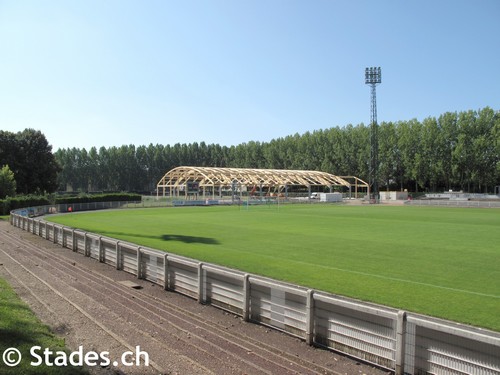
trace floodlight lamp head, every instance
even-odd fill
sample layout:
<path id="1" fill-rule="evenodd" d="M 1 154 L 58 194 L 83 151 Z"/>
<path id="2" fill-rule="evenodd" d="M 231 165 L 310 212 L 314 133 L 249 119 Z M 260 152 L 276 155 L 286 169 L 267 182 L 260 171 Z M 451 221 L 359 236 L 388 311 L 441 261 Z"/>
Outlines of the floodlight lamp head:
<path id="1" fill-rule="evenodd" d="M 371 67 L 369 68 L 365 68 L 365 84 L 369 84 L 374 85 L 380 83 L 381 83 L 381 68 L 379 67 Z"/>

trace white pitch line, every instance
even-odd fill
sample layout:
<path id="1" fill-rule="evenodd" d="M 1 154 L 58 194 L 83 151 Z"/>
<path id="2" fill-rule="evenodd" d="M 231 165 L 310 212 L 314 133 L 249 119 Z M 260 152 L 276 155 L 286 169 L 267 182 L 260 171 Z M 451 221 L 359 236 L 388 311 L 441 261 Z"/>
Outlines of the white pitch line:
<path id="1" fill-rule="evenodd" d="M 443 286 L 432 284 L 391 277 L 351 270 L 344 269 L 322 265 L 293 260 L 289 260 L 289 261 L 297 263 L 329 269 L 339 271 L 373 277 L 388 280 L 401 282 L 419 285 L 441 289 L 464 293 L 469 294 L 500 299 L 500 296 L 471 291 Z"/>
<path id="2" fill-rule="evenodd" d="M 365 276 L 369 276 L 382 279 L 407 283 L 435 288 L 457 292 L 491 298 L 500 299 L 500 295 L 495 295 L 471 291 L 467 290 L 448 287 L 432 284 L 391 277 L 368 273 L 364 272 L 345 269 L 334 267 L 311 263 L 295 260 L 287 259 L 287 261 L 305 265 L 318 267 L 333 270 L 350 273 L 357 274 Z M 274 259 L 278 259 L 282 260 L 283 259 L 270 255 L 259 254 L 259 256 Z M 232 251 L 241 252 L 236 250 Z"/>

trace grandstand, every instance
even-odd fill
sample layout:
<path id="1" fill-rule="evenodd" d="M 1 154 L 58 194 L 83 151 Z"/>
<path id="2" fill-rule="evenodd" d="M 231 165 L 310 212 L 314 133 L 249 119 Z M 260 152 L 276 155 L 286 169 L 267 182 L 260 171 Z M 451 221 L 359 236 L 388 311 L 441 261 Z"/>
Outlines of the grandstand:
<path id="1" fill-rule="evenodd" d="M 318 171 L 294 170 L 262 169 L 234 168 L 202 167 L 181 166 L 168 171 L 157 184 L 157 196 L 184 197 L 194 194 L 209 198 L 221 197 L 223 190 L 251 192 L 261 196 L 266 195 L 279 194 L 287 197 L 291 188 L 300 187 L 307 189 L 307 195 L 311 195 L 312 186 L 328 188 L 331 192 L 335 188 L 341 189 L 349 197 L 357 198 L 361 195 L 369 194 L 369 184 L 354 176 L 337 176 L 329 173 Z"/>

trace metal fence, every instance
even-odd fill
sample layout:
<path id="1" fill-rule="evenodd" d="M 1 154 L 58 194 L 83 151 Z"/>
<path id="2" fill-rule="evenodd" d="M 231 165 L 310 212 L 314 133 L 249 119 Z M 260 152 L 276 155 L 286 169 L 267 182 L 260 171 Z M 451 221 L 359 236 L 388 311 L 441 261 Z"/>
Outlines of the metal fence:
<path id="1" fill-rule="evenodd" d="M 461 200 L 427 199 L 419 199 L 417 200 L 405 201 L 405 204 L 409 205 L 424 206 L 435 206 L 452 207 L 475 208 L 500 208 L 500 201 L 488 201 L 474 200 L 476 201 Z"/>
<path id="2" fill-rule="evenodd" d="M 500 333 L 481 329 L 345 298 L 198 261 L 48 222 L 40 218 L 32 218 L 11 212 L 10 220 L 11 224 L 86 256 L 160 285 L 166 290 L 174 291 L 196 299 L 202 304 L 209 304 L 241 316 L 244 320 L 266 325 L 302 339 L 309 344 L 329 348 L 394 371 L 397 374 L 453 374 L 500 375 Z"/>
<path id="3" fill-rule="evenodd" d="M 124 209 L 129 208 L 162 207 L 172 206 L 172 202 L 170 201 L 142 200 L 144 201 L 123 201 L 101 202 L 75 203 L 58 204 L 32 207 L 15 210 L 13 211 L 21 216 L 36 217 L 50 214 L 65 213 L 83 211 L 91 211 L 105 209 Z"/>

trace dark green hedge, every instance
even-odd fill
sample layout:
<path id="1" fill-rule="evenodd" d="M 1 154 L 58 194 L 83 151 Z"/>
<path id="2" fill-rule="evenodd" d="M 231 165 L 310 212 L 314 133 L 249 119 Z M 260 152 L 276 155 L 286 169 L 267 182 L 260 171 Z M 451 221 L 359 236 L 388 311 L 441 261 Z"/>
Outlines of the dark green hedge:
<path id="1" fill-rule="evenodd" d="M 85 203 L 98 202 L 125 201 L 129 202 L 134 201 L 142 201 L 142 196 L 138 194 L 124 193 L 112 193 L 110 194 L 89 194 L 81 195 L 74 197 L 57 197 L 55 201 L 56 204 L 66 204 Z"/>
<path id="2" fill-rule="evenodd" d="M 2 215 L 6 215 L 10 213 L 11 210 L 28 207 L 40 206 L 47 205 L 51 204 L 50 200 L 47 196 L 29 195 L 21 195 L 23 196 L 11 197 L 7 197 L 6 199 L 0 200 L 0 210 Z"/>
<path id="3" fill-rule="evenodd" d="M 134 201 L 141 201 L 143 197 L 139 194 L 121 193 L 111 193 L 109 194 L 96 194 L 92 195 L 88 194 L 71 197 L 63 197 L 50 198 L 49 196 L 27 195 L 14 197 L 12 198 L 8 197 L 4 200 L 0 200 L 0 214 L 5 215 L 9 214 L 11 210 L 22 208 L 48 205 L 55 204 L 66 204 L 87 203 L 96 202 L 125 201 L 129 202 Z"/>

